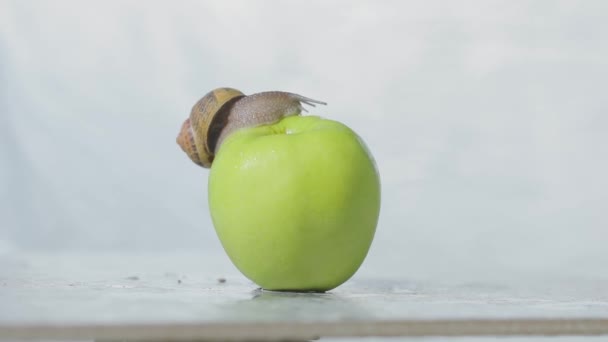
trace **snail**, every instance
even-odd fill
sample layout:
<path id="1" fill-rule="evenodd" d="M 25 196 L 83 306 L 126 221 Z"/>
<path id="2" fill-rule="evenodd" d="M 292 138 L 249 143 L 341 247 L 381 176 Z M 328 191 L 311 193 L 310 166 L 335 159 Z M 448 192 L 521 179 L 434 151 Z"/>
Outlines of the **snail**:
<path id="1" fill-rule="evenodd" d="M 247 96 L 238 90 L 231 88 L 218 88 L 206 94 L 193 106 L 189 118 L 185 120 L 176 141 L 194 163 L 205 168 L 210 168 L 216 153 L 225 138 L 238 129 L 276 123 L 283 117 L 294 115 L 300 115 L 302 111 L 306 111 L 302 104 L 313 106 L 317 104 L 327 105 L 326 103 L 296 94 L 287 92 L 275 91 L 262 92 Z"/>

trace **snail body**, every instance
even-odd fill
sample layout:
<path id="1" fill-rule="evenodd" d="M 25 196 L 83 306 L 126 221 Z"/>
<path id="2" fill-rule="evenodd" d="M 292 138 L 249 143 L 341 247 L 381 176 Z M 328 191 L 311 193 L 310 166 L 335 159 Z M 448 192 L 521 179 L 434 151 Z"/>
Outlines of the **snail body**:
<path id="1" fill-rule="evenodd" d="M 287 92 L 275 91 L 263 92 L 247 96 L 235 89 L 229 88 L 218 88 L 204 95 L 192 108 L 189 118 L 183 123 L 182 128 L 177 138 L 177 142 L 194 163 L 205 168 L 210 168 L 216 153 L 224 139 L 235 131 L 244 128 L 270 124 L 274 123 L 287 116 L 298 115 L 305 111 L 304 104 L 313 106 L 326 103 L 296 94 Z"/>

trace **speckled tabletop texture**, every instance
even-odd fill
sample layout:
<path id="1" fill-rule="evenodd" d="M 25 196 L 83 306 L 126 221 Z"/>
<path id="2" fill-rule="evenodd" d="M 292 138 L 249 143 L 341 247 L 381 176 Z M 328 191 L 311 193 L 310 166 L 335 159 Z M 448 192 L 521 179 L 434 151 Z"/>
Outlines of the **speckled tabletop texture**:
<path id="1" fill-rule="evenodd" d="M 365 337 L 365 341 L 388 338 L 406 337 L 412 339 L 423 337 L 483 340 L 501 336 L 517 336 L 514 340 L 551 338 L 602 339 L 601 334 L 608 334 L 608 281 L 602 279 L 549 276 L 495 277 L 487 281 L 460 279 L 412 279 L 386 276 L 357 275 L 337 289 L 321 294 L 264 292 L 238 273 L 222 255 L 212 256 L 200 254 L 138 255 L 37 254 L 6 258 L 0 265 L 0 340 L 303 340 L 312 339 L 349 341 Z"/>

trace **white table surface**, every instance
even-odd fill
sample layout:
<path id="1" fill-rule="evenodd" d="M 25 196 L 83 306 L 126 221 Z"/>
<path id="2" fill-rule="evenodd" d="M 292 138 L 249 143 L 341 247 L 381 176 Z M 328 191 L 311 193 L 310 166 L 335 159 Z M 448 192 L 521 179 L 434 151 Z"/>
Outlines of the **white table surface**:
<path id="1" fill-rule="evenodd" d="M 608 281 L 602 279 L 545 276 L 474 281 L 447 279 L 411 279 L 400 277 L 376 277 L 360 274 L 336 289 L 324 294 L 277 293 L 262 291 L 238 273 L 224 255 L 166 253 L 157 255 L 69 254 L 36 254 L 5 257 L 0 264 L 0 339 L 69 339 L 82 340 L 151 339 L 159 337 L 176 340 L 212 338 L 233 339 L 252 338 L 311 338 L 317 335 L 354 338 L 358 336 L 426 336 L 573 335 L 580 336 L 608 333 Z"/>

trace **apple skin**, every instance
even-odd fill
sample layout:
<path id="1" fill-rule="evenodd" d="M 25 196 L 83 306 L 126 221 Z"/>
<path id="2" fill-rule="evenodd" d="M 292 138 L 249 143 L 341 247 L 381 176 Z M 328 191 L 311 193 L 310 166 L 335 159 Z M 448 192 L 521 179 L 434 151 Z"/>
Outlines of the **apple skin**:
<path id="1" fill-rule="evenodd" d="M 380 180 L 374 160 L 364 143 L 353 131 L 341 123 L 314 116 L 289 116 L 275 124 L 243 129 L 235 132 L 224 140 L 213 162 L 209 178 L 209 202 L 212 219 L 219 238 L 230 259 L 245 276 L 266 290 L 285 291 L 325 291 L 335 288 L 350 278 L 361 265 L 373 240 L 380 209 Z"/>

